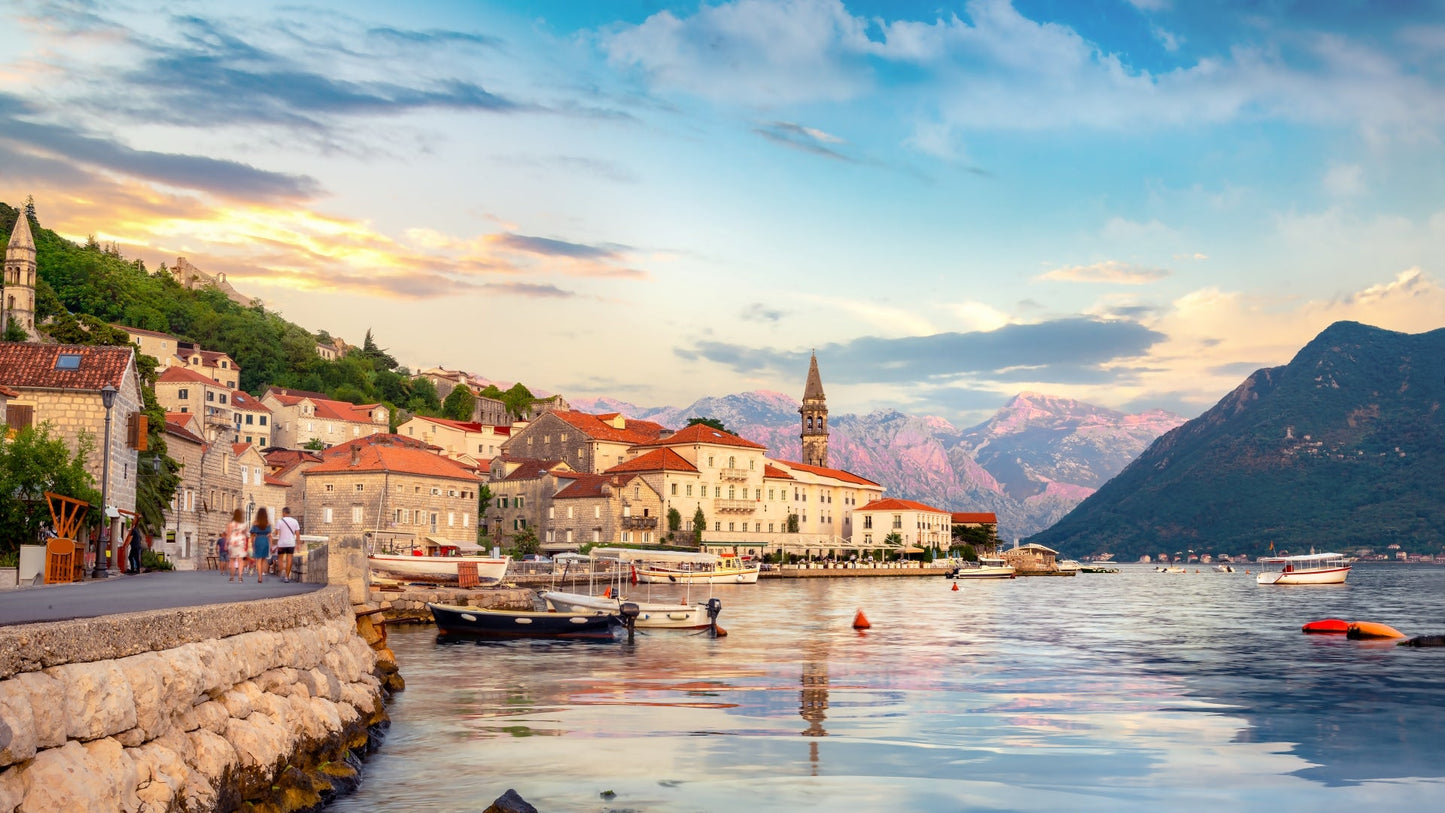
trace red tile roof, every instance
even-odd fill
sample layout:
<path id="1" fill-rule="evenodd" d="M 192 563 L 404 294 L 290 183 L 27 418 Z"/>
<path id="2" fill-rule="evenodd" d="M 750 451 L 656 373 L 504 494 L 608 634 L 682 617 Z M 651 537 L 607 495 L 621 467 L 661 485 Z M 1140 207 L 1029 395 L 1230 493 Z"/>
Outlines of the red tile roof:
<path id="1" fill-rule="evenodd" d="M 415 418 L 456 429 L 469 432 L 483 432 L 483 425 L 478 422 L 466 422 L 447 419 L 416 415 Z"/>
<path id="2" fill-rule="evenodd" d="M 816 466 L 790 461 L 778 461 L 791 468 L 821 476 L 825 476 L 851 483 L 860 485 L 879 486 L 879 484 L 857 475 L 843 470 Z"/>
<path id="3" fill-rule="evenodd" d="M 603 497 L 603 485 L 609 485 L 614 488 L 620 488 L 631 482 L 637 475 L 633 474 L 619 475 L 610 475 L 578 474 L 565 488 L 561 489 L 554 495 L 554 499 L 575 499 L 598 498 Z"/>
<path id="4" fill-rule="evenodd" d="M 790 480 L 794 479 L 789 473 L 773 465 L 765 463 L 764 474 L 764 478 L 779 479 L 786 479 Z"/>
<path id="5" fill-rule="evenodd" d="M 979 512 L 975 513 L 963 512 L 955 512 L 951 514 L 953 524 L 997 524 L 997 518 L 995 513 L 989 512 Z"/>
<path id="6" fill-rule="evenodd" d="M 642 444 L 657 439 L 662 429 L 660 425 L 645 421 L 626 421 L 626 429 L 618 429 L 607 423 L 600 416 L 582 412 L 567 410 L 553 410 L 548 413 L 555 416 L 573 426 L 592 439 L 625 443 L 632 445 Z M 611 417 L 616 417 L 617 413 L 612 413 Z"/>
<path id="7" fill-rule="evenodd" d="M 219 384 L 210 377 L 185 367 L 179 366 L 172 366 L 164 370 L 157 378 L 157 383 L 197 383 L 223 388 L 225 387 Z"/>
<path id="8" fill-rule="evenodd" d="M 304 400 L 310 400 L 315 407 L 315 417 L 323 419 L 372 424 L 370 411 L 382 405 L 378 403 L 355 405 L 345 402 L 333 400 L 319 394 L 285 390 L 273 387 L 267 391 L 284 406 L 294 406 Z"/>
<path id="9" fill-rule="evenodd" d="M 173 422 L 169 420 L 169 416 L 176 413 L 167 413 L 168 417 L 165 429 L 167 433 L 196 443 L 203 446 L 206 445 L 203 439 L 187 429 L 180 423 Z"/>
<path id="10" fill-rule="evenodd" d="M 127 326 L 112 322 L 111 327 L 133 334 L 150 336 L 158 338 L 177 339 L 173 335 L 161 332 Z"/>
<path id="11" fill-rule="evenodd" d="M 562 460 L 521 459 L 507 461 L 518 464 L 512 473 L 503 478 L 504 481 L 532 479 L 542 476 L 552 471 L 552 469 L 562 464 Z M 557 472 L 558 476 L 574 474 L 568 470 L 567 472 Z"/>
<path id="12" fill-rule="evenodd" d="M 875 500 L 863 506 L 855 511 L 921 511 L 935 513 L 949 513 L 942 510 L 915 501 L 893 498 Z"/>
<path id="13" fill-rule="evenodd" d="M 10 398 L 15 398 L 19 397 L 20 393 L 7 387 L 0 385 L 0 395 Z"/>
<path id="14" fill-rule="evenodd" d="M 341 474 L 371 472 L 388 472 L 477 482 L 477 476 L 466 468 L 455 461 L 414 447 L 385 444 L 375 444 L 356 447 L 358 453 L 356 465 L 352 465 L 351 454 L 332 456 L 304 472 L 305 476 L 324 474 Z"/>
<path id="15" fill-rule="evenodd" d="M 236 408 L 246 411 L 271 413 L 270 408 L 266 406 L 257 399 L 242 391 L 233 389 L 230 393 L 231 397 L 231 402 Z"/>
<path id="16" fill-rule="evenodd" d="M 396 434 L 384 433 L 377 433 L 371 435 L 355 438 L 327 448 L 320 452 L 320 457 L 327 458 L 349 454 L 351 447 L 375 445 L 379 444 L 409 447 L 428 452 L 438 452 L 441 448 L 418 439 Z"/>
<path id="17" fill-rule="evenodd" d="M 252 444 L 244 442 L 232 443 L 233 454 L 238 457 L 244 453 Z"/>
<path id="18" fill-rule="evenodd" d="M 676 432 L 670 436 L 637 445 L 652 446 L 661 446 L 695 444 L 707 444 L 732 446 L 766 450 L 766 446 L 749 441 L 729 432 L 720 431 L 705 424 L 694 424 Z"/>
<path id="19" fill-rule="evenodd" d="M 678 471 L 694 473 L 698 471 L 696 467 L 672 449 L 667 448 L 653 450 L 642 455 L 609 468 L 606 473 L 644 472 L 659 471 Z"/>
<path id="20" fill-rule="evenodd" d="M 296 389 L 271 386 L 265 391 L 280 397 L 282 396 L 294 398 L 298 400 L 303 398 L 320 399 L 325 400 L 329 398 L 327 394 Z"/>
<path id="21" fill-rule="evenodd" d="M 265 484 L 274 486 L 291 487 L 292 484 L 272 475 L 268 474 L 264 476 Z"/>
<path id="22" fill-rule="evenodd" d="M 120 387 L 133 352 L 133 346 L 44 345 L 32 343 L 0 342 L 0 383 L 17 389 L 36 388 L 99 392 L 105 384 Z M 63 354 L 80 356 L 79 369 L 56 369 L 57 358 Z"/>

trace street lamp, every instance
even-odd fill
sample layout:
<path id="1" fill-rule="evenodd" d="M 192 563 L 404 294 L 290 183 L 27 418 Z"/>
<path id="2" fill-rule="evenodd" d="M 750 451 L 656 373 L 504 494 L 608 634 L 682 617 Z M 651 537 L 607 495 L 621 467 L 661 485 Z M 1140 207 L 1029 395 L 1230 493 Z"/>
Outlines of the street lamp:
<path id="1" fill-rule="evenodd" d="M 111 524 L 108 508 L 108 486 L 111 432 L 111 412 L 118 389 L 108 383 L 101 388 L 100 393 L 105 412 L 104 431 L 104 444 L 102 450 L 103 465 L 102 488 L 102 510 L 107 527 Z M 91 578 L 106 578 L 105 557 L 102 548 L 103 534 L 97 537 L 96 555 Z"/>

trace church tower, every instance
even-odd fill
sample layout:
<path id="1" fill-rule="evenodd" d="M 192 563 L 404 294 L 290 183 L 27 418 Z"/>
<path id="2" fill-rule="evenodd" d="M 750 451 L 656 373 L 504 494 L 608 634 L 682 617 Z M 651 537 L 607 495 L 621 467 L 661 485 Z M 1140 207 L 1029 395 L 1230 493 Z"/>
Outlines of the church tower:
<path id="1" fill-rule="evenodd" d="M 4 327 L 14 322 L 24 329 L 30 341 L 37 338 L 34 321 L 36 273 L 36 248 L 25 211 L 21 208 L 5 253 L 4 266 L 4 283 L 0 293 L 0 314 Z"/>
<path id="2" fill-rule="evenodd" d="M 801 432 L 802 460 L 805 464 L 823 467 L 828 467 L 828 440 L 826 399 L 821 382 L 815 353 L 811 359 L 801 407 L 799 411 L 801 415 Z"/>

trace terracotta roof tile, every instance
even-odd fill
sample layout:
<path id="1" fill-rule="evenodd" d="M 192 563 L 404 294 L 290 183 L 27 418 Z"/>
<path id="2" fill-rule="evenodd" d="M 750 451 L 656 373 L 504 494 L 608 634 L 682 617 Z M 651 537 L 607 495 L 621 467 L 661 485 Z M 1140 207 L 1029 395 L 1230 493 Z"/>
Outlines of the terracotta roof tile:
<path id="1" fill-rule="evenodd" d="M 794 479 L 789 473 L 773 465 L 765 463 L 764 474 L 764 478 L 781 479 L 786 479 L 790 480 Z"/>
<path id="2" fill-rule="evenodd" d="M 182 366 L 172 366 L 164 370 L 157 378 L 157 383 L 197 383 L 226 389 L 208 376 Z"/>
<path id="3" fill-rule="evenodd" d="M 306 471 L 305 475 L 372 472 L 389 472 L 476 482 L 477 476 L 456 461 L 414 447 L 383 444 L 358 446 L 357 463 L 353 466 L 351 454 L 332 456 Z"/>
<path id="4" fill-rule="evenodd" d="M 111 327 L 133 334 L 149 336 L 159 338 L 174 339 L 178 338 L 170 334 L 162 332 L 126 326 L 118 323 L 111 323 Z"/>
<path id="5" fill-rule="evenodd" d="M 36 388 L 89 391 L 98 392 L 106 383 L 120 388 L 133 351 L 133 346 L 46 345 L 30 343 L 0 342 L 0 383 L 17 389 Z M 62 354 L 80 356 L 80 363 L 78 369 L 56 369 L 56 361 Z"/>
<path id="6" fill-rule="evenodd" d="M 633 474 L 615 475 L 603 474 L 599 475 L 579 473 L 565 488 L 561 489 L 554 495 L 554 499 L 575 499 L 598 498 L 603 497 L 603 485 L 610 485 L 614 488 L 620 488 L 631 482 L 637 475 Z"/>
<path id="7" fill-rule="evenodd" d="M 698 471 L 696 467 L 672 449 L 667 448 L 653 450 L 607 469 L 605 473 L 614 473 L 656 471 L 678 471 L 694 473 Z"/>
<path id="8" fill-rule="evenodd" d="M 522 459 L 507 461 L 518 464 L 512 473 L 502 479 L 506 481 L 532 479 L 542 476 L 552 471 L 556 467 L 562 464 L 560 460 Z M 574 472 L 558 472 L 559 475 L 570 474 Z"/>
<path id="9" fill-rule="evenodd" d="M 0 385 L 0 395 L 10 398 L 15 398 L 19 397 L 20 393 L 7 387 Z"/>
<path id="10" fill-rule="evenodd" d="M 167 433 L 196 443 L 202 445 L 206 445 L 203 439 L 187 429 L 185 426 L 179 423 L 173 422 L 168 419 L 165 427 Z M 168 413 L 168 417 L 173 413 Z"/>
<path id="11" fill-rule="evenodd" d="M 388 445 L 408 447 L 429 452 L 441 451 L 439 447 L 418 439 L 400 435 L 387 433 L 378 433 L 356 438 L 326 448 L 319 453 L 321 457 L 326 458 L 349 454 L 351 447 L 377 445 Z"/>
<path id="12" fill-rule="evenodd" d="M 618 429 L 605 422 L 598 415 L 570 410 L 553 410 L 548 413 L 555 416 L 576 428 L 592 439 L 625 443 L 632 445 L 642 444 L 656 439 L 662 430 L 658 424 L 645 421 L 627 421 L 625 429 Z M 612 413 L 611 417 L 616 417 L 617 413 Z"/>
<path id="13" fill-rule="evenodd" d="M 720 431 L 705 424 L 693 424 L 667 437 L 638 444 L 644 446 L 660 446 L 698 444 L 722 445 L 766 450 L 766 446 L 749 441 L 729 432 Z"/>
<path id="14" fill-rule="evenodd" d="M 989 512 L 955 512 L 951 514 L 953 524 L 997 524 L 997 518 L 995 513 Z"/>
<path id="15" fill-rule="evenodd" d="M 879 486 L 879 484 L 862 477 L 843 470 L 816 466 L 790 461 L 778 461 L 790 468 L 822 476 L 831 477 L 842 481 L 860 485 Z"/>
<path id="16" fill-rule="evenodd" d="M 236 408 L 245 411 L 271 413 L 272 410 L 254 397 L 240 390 L 233 390 L 230 392 L 232 405 Z"/>
<path id="17" fill-rule="evenodd" d="M 906 510 L 936 513 L 949 513 L 942 510 L 915 501 L 893 498 L 884 498 L 886 499 L 875 500 L 854 511 L 899 511 Z"/>
<path id="18" fill-rule="evenodd" d="M 251 443 L 239 442 L 232 445 L 233 454 L 238 457 L 242 454 L 253 445 Z"/>
<path id="19" fill-rule="evenodd" d="M 274 486 L 287 487 L 291 487 L 292 484 L 272 475 L 267 474 L 264 477 L 265 484 Z"/>

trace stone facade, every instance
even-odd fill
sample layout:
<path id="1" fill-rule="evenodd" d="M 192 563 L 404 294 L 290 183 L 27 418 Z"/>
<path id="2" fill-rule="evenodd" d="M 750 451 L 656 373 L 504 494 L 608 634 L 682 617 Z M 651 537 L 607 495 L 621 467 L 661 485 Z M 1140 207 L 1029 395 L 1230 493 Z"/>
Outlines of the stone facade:
<path id="1" fill-rule="evenodd" d="M 446 420 L 417 416 L 397 427 L 397 434 L 423 441 L 437 447 L 447 457 L 473 465 L 482 464 L 499 454 L 502 446 L 510 437 L 511 431 L 510 427 Z"/>
<path id="2" fill-rule="evenodd" d="M 337 762 L 354 782 L 351 749 L 366 745 L 371 727 L 386 722 L 378 655 L 359 634 L 344 588 L 334 587 L 310 594 L 243 605 L 218 605 L 0 629 L 0 649 L 8 653 L 0 667 L 0 714 L 8 734 L 0 739 L 0 812 L 80 810 L 138 811 L 268 809 L 293 810 L 322 804 L 318 789 L 332 790 L 323 766 Z"/>
<path id="3" fill-rule="evenodd" d="M 302 521 L 303 532 L 337 538 L 376 535 L 415 540 L 425 537 L 471 542 L 476 539 L 479 477 L 457 464 L 422 450 L 353 446 L 354 455 L 343 452 L 302 472 L 305 494 Z"/>
<path id="4" fill-rule="evenodd" d="M 316 440 L 324 447 L 328 447 L 361 437 L 387 432 L 390 417 L 387 408 L 379 404 L 357 405 L 315 397 L 300 397 L 281 394 L 269 389 L 260 400 L 271 411 L 273 431 L 270 445 L 293 449 L 301 449 Z"/>
<path id="5" fill-rule="evenodd" d="M 228 437 L 218 442 L 205 443 L 190 431 L 177 432 L 173 424 L 168 423 L 167 430 L 169 455 L 181 465 L 181 481 L 166 518 L 167 544 L 178 567 L 197 569 L 203 566 L 207 556 L 216 554 L 216 541 L 237 507 L 245 511 L 247 505 L 234 448 Z"/>
<path id="6" fill-rule="evenodd" d="M 136 328 L 113 323 L 111 326 L 126 333 L 137 348 L 137 352 L 157 359 L 157 370 L 164 370 L 184 363 L 176 356 L 180 343 L 177 338 L 169 334 Z"/>
<path id="7" fill-rule="evenodd" d="M 821 467 L 828 467 L 828 437 L 826 397 L 821 382 L 815 354 L 810 360 L 810 366 L 806 381 L 804 395 L 799 409 L 801 425 L 800 438 L 803 462 L 809 465 Z"/>
<path id="8" fill-rule="evenodd" d="M 38 335 L 35 328 L 35 290 L 37 270 L 36 251 L 28 219 L 23 210 L 19 213 L 7 244 L 4 260 L 3 274 L 0 278 L 0 336 L 8 324 L 18 324 L 26 333 L 28 340 L 35 340 Z"/>
<path id="9" fill-rule="evenodd" d="M 232 390 L 199 373 L 183 367 L 176 367 L 165 370 L 158 376 L 154 387 L 157 400 L 166 411 L 195 415 L 203 423 L 204 437 L 234 442 L 236 415 L 232 400 Z"/>
<path id="10" fill-rule="evenodd" d="M 662 499 L 643 477 L 636 475 L 590 475 L 577 478 L 557 492 L 546 509 L 548 518 L 541 539 L 548 550 L 576 550 L 581 544 L 659 544 L 665 529 Z"/>
<path id="11" fill-rule="evenodd" d="M 564 410 L 546 412 L 520 430 L 514 427 L 512 437 L 500 447 L 503 455 L 520 459 L 563 460 L 575 471 L 598 474 L 630 458 L 629 451 L 633 446 L 655 440 L 663 431 L 657 424 L 644 421 L 630 421 L 619 414 L 595 415 Z"/>

